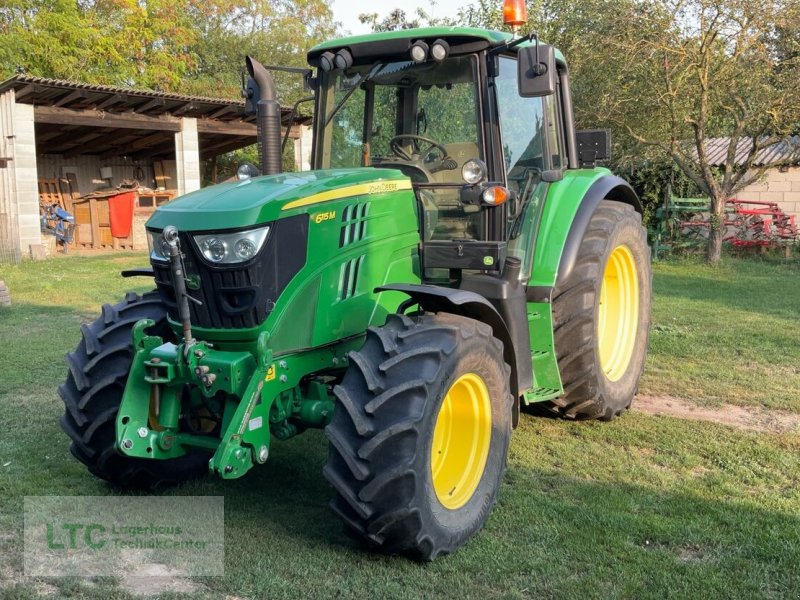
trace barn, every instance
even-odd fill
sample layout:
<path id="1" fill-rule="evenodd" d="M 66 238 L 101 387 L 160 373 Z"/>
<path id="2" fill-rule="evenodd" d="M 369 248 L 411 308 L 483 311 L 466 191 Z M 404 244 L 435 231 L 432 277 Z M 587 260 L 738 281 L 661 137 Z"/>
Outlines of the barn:
<path id="1" fill-rule="evenodd" d="M 143 236 L 113 237 L 108 229 L 108 200 L 120 186 L 133 191 L 136 214 L 135 229 L 158 204 L 201 187 L 203 164 L 210 158 L 256 143 L 255 117 L 245 116 L 243 99 L 212 98 L 87 84 L 18 75 L 0 83 L 0 261 L 17 261 L 22 257 L 45 257 L 50 236 L 42 235 L 42 204 L 57 202 L 79 215 L 75 242 L 86 247 L 136 248 L 142 245 Z M 294 145 L 296 169 L 309 168 L 311 145 L 307 119 L 292 118 L 291 109 L 283 108 L 282 123 Z"/>

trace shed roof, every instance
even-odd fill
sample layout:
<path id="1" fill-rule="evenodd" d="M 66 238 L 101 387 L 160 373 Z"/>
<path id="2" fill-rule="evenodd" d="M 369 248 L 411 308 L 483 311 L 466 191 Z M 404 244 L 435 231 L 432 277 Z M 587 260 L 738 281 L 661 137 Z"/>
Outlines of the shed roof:
<path id="1" fill-rule="evenodd" d="M 16 102 L 34 105 L 38 151 L 42 153 L 63 154 L 134 155 L 138 158 L 169 155 L 174 151 L 173 132 L 180 116 L 197 118 L 202 157 L 207 158 L 255 143 L 256 139 L 255 117 L 244 113 L 245 103 L 243 99 L 215 98 L 130 88 L 90 84 L 18 74 L 0 83 L 0 94 L 14 89 Z M 305 116 L 291 118 L 291 108 L 281 109 L 283 126 L 307 125 L 311 119 Z M 76 129 L 92 127 L 88 134 L 76 135 Z"/>
<path id="2" fill-rule="evenodd" d="M 755 166 L 763 166 L 793 164 L 800 164 L 800 135 L 795 135 L 775 144 L 765 147 L 758 152 L 755 161 Z M 713 166 L 721 167 L 725 165 L 731 137 L 719 137 L 706 139 L 706 146 L 709 163 Z M 740 164 L 745 161 L 752 147 L 752 140 L 748 138 L 740 138 L 737 144 L 736 155 L 736 163 Z"/>
<path id="3" fill-rule="evenodd" d="M 0 94 L 12 88 L 16 91 L 17 101 L 33 104 L 43 104 L 67 108 L 93 108 L 108 109 L 117 112 L 132 110 L 138 114 L 154 115 L 178 113 L 183 116 L 200 118 L 204 117 L 227 121 L 234 120 L 254 121 L 255 117 L 244 115 L 245 102 L 241 99 L 217 98 L 140 89 L 90 84 L 18 74 L 0 83 Z M 288 120 L 292 109 L 284 107 L 282 111 L 283 120 Z M 300 117 L 295 124 L 308 121 L 308 117 Z M 223 113 L 222 108 L 228 109 Z"/>

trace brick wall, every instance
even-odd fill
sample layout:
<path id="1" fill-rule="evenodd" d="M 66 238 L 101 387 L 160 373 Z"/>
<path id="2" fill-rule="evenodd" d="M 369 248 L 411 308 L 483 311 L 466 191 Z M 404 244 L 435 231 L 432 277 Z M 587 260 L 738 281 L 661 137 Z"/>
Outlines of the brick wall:
<path id="1" fill-rule="evenodd" d="M 736 199 L 773 202 L 777 202 L 785 212 L 796 216 L 796 220 L 800 223 L 800 167 L 790 167 L 784 173 L 779 169 L 771 169 L 761 181 L 747 187 L 736 195 Z"/>

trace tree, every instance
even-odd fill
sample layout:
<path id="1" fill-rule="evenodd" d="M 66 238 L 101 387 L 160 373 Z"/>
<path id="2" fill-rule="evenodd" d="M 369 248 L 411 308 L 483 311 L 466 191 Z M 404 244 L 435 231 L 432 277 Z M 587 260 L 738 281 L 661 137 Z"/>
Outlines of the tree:
<path id="1" fill-rule="evenodd" d="M 618 89 L 612 97 L 607 96 L 597 105 L 641 145 L 656 148 L 668 156 L 710 199 L 711 222 L 707 252 L 708 263 L 717 264 L 721 259 L 725 202 L 739 191 L 763 176 L 769 165 L 756 165 L 762 150 L 785 139 L 800 125 L 800 103 L 796 92 L 789 83 L 799 74 L 796 38 L 779 34 L 779 30 L 795 32 L 800 25 L 796 4 L 781 0 L 668 0 L 643 4 L 639 12 L 620 25 L 619 32 L 608 41 L 617 54 L 627 57 L 619 72 Z M 710 160 L 711 139 L 725 137 L 725 158 L 721 167 L 715 167 Z"/>
<path id="2" fill-rule="evenodd" d="M 246 2 L 227 0 L 212 0 L 218 6 L 214 11 L 206 10 L 206 14 L 196 22 L 201 41 L 193 47 L 198 62 L 184 82 L 191 93 L 208 94 L 214 90 L 216 96 L 223 90 L 226 95 L 237 94 L 241 86 L 240 76 L 245 54 L 253 55 L 266 65 L 306 67 L 306 54 L 311 47 L 335 35 L 336 27 L 327 3 L 320 0 L 283 0 L 268 2 L 253 0 Z M 274 72 L 280 99 L 283 104 L 291 104 L 305 95 L 300 75 Z"/>
<path id="3" fill-rule="evenodd" d="M 192 12 L 167 0 L 151 0 L 143 4 L 133 0 L 99 0 L 92 2 L 78 2 L 66 0 L 10 0 L 0 10 L 0 28 L 5 42 L 0 46 L 0 75 L 10 75 L 18 69 L 33 75 L 99 84 L 129 85 L 168 90 L 177 88 L 192 62 L 191 46 L 197 40 L 191 21 Z"/>
<path id="4" fill-rule="evenodd" d="M 394 9 L 381 21 L 378 13 L 359 14 L 359 21 L 363 24 L 369 24 L 373 32 L 382 32 L 406 29 L 416 28 L 420 27 L 420 19 L 408 20 L 405 10 L 399 9 Z"/>
<path id="5" fill-rule="evenodd" d="M 311 46 L 335 34 L 336 28 L 329 8 L 323 0 L 276 0 L 272 2 L 223 0 L 13 0 L 6 0 L 0 7 L 0 77 L 12 75 L 19 68 L 32 75 L 100 84 L 137 87 L 201 95 L 237 97 L 241 86 L 240 76 L 246 54 L 252 54 L 271 64 L 305 66 L 305 54 Z M 280 98 L 285 103 L 293 102 L 303 94 L 300 77 L 278 75 Z"/>
<path id="6" fill-rule="evenodd" d="M 541 41 L 555 46 L 566 56 L 570 73 L 575 117 L 578 128 L 611 127 L 615 162 L 628 166 L 629 158 L 641 158 L 641 148 L 635 147 L 626 131 L 609 122 L 607 115 L 597 109 L 597 96 L 614 95 L 620 70 L 625 57 L 608 51 L 608 39 L 616 34 L 618 20 L 617 13 L 629 14 L 634 12 L 639 0 L 538 0 L 528 3 L 528 21 L 522 28 L 522 32 L 536 32 Z M 503 23 L 502 5 L 494 0 L 479 0 L 459 12 L 459 20 L 463 25 L 510 31 Z"/>
<path id="7" fill-rule="evenodd" d="M 423 27 L 451 25 L 455 24 L 451 19 L 435 17 L 421 8 L 417 8 L 414 14 L 414 18 L 410 19 L 405 11 L 399 8 L 390 11 L 386 17 L 381 20 L 378 13 L 365 13 L 359 14 L 359 22 L 370 25 L 373 32 L 382 32 Z M 436 5 L 436 1 L 431 1 L 431 12 L 435 11 Z"/>
<path id="8" fill-rule="evenodd" d="M 800 128 L 800 95 L 795 90 L 800 68 L 800 9 L 797 0 L 539 0 L 529 3 L 528 31 L 538 31 L 543 39 L 559 47 L 567 57 L 572 75 L 576 120 L 582 126 L 612 125 L 617 164 L 668 159 L 711 200 L 711 225 L 706 258 L 713 264 L 721 259 L 725 201 L 763 175 L 766 166 L 756 166 L 758 155 L 766 147 L 783 139 Z M 463 23 L 501 28 L 502 15 L 493 1 L 483 0 L 460 14 Z M 727 138 L 726 159 L 720 168 L 709 164 L 709 141 L 721 137 Z"/>

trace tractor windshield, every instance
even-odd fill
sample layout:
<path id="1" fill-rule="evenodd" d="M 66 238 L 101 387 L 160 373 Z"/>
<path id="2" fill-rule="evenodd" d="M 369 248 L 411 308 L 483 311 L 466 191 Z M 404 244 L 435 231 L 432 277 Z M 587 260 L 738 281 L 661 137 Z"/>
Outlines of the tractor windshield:
<path id="1" fill-rule="evenodd" d="M 411 61 L 379 63 L 322 73 L 320 114 L 324 116 L 317 154 L 317 168 L 342 168 L 375 167 L 398 169 L 411 178 L 425 213 L 425 235 L 426 239 L 480 238 L 480 215 L 476 207 L 464 207 L 459 201 L 459 189 L 464 183 L 460 169 L 468 159 L 483 158 L 477 78 L 477 60 L 475 56 L 449 57 L 441 62 L 415 63 Z"/>
<path id="2" fill-rule="evenodd" d="M 474 56 L 448 58 L 440 63 L 432 61 L 420 64 L 409 61 L 381 63 L 324 73 L 324 120 L 322 168 L 349 168 L 375 166 L 400 168 L 410 176 L 415 183 L 461 183 L 460 166 L 468 159 L 481 157 L 475 65 Z"/>

